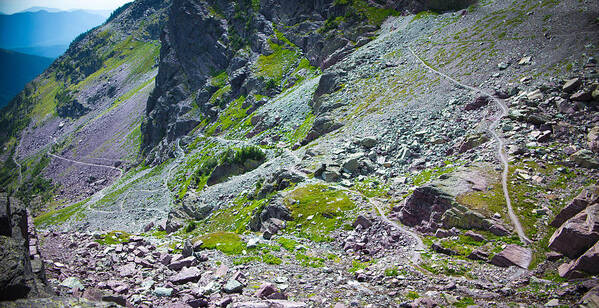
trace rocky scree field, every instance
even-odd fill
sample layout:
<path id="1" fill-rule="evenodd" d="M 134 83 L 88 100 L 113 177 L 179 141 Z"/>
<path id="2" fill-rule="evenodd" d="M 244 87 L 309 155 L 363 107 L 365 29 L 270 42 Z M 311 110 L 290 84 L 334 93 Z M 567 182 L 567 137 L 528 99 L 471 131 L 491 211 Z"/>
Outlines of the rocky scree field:
<path id="1" fill-rule="evenodd" d="M 24 249 L 2 249 L 25 269 L 8 272 L 0 290 L 20 290 L 23 299 L 1 297 L 3 306 L 53 306 L 214 307 L 270 307 L 599 306 L 599 201 L 597 184 L 599 163 L 599 83 L 597 69 L 599 34 L 599 5 L 593 1 L 330 1 L 302 2 L 265 0 L 228 2 L 187 0 L 137 1 L 118 9 L 106 23 L 74 40 L 67 53 L 25 89 L 0 115 L 3 146 L 1 180 L 8 195 L 0 213 L 10 227 L 32 221 L 31 232 L 3 232 L 2 237 Z M 32 215 L 20 214 L 20 199 Z M 507 157 L 505 169 L 500 156 Z"/>

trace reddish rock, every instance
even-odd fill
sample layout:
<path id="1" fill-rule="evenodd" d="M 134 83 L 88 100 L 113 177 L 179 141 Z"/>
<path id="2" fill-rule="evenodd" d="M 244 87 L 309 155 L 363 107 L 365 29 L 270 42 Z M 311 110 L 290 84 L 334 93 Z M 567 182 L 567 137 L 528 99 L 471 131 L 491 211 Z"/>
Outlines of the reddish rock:
<path id="1" fill-rule="evenodd" d="M 475 110 L 485 106 L 490 102 L 490 100 L 488 96 L 478 96 L 474 101 L 467 104 L 466 103 L 465 110 L 468 111 Z"/>
<path id="2" fill-rule="evenodd" d="M 168 280 L 175 284 L 183 284 L 192 281 L 196 281 L 200 279 L 202 273 L 201 272 L 197 267 L 185 267 L 177 274 L 172 277 Z"/>
<path id="3" fill-rule="evenodd" d="M 595 245 L 588 250 L 580 257 L 572 263 L 571 270 L 584 272 L 592 275 L 599 274 L 599 241 Z"/>
<path id="4" fill-rule="evenodd" d="M 264 283 L 266 284 L 262 284 L 255 294 L 257 296 L 256 297 L 264 299 L 276 292 L 278 292 L 277 291 L 276 287 L 272 284 L 268 283 Z"/>
<path id="5" fill-rule="evenodd" d="M 135 263 L 129 263 L 125 265 L 118 268 L 118 273 L 119 271 L 120 276 L 124 277 L 133 276 L 136 272 L 136 267 Z"/>
<path id="6" fill-rule="evenodd" d="M 191 308 L 209 307 L 209 303 L 207 300 L 203 299 L 193 299 L 187 301 L 187 305 L 193 307 Z M 187 307 L 186 305 L 185 307 Z"/>
<path id="7" fill-rule="evenodd" d="M 166 266 L 169 265 L 172 259 L 172 255 L 168 254 L 169 253 L 166 253 L 162 254 L 159 260 L 160 263 Z"/>
<path id="8" fill-rule="evenodd" d="M 352 225 L 354 228 L 358 226 L 358 225 L 362 226 L 363 229 L 366 229 L 372 226 L 372 222 L 369 219 L 362 215 L 359 215 L 356 219 Z"/>
<path id="9" fill-rule="evenodd" d="M 549 240 L 549 249 L 562 253 L 572 259 L 577 258 L 594 245 L 599 239 L 599 204 L 595 204 L 590 206 L 569 220 L 557 230 L 555 232 Z"/>
<path id="10" fill-rule="evenodd" d="M 101 301 L 104 294 L 101 290 L 94 288 L 86 288 L 82 296 L 84 298 L 91 301 Z"/>
<path id="11" fill-rule="evenodd" d="M 507 267 L 515 265 L 525 269 L 529 266 L 532 259 L 532 254 L 530 250 L 517 245 L 512 245 L 507 246 L 503 251 L 495 255 L 491 260 L 491 264 L 493 264 L 502 267 Z"/>
<path id="12" fill-rule="evenodd" d="M 586 276 L 586 274 L 580 271 L 573 269 L 573 263 L 575 262 L 568 262 L 570 263 L 565 263 L 559 266 L 558 269 L 558 273 L 560 277 L 563 277 L 569 279 L 574 279 L 581 278 Z"/>
<path id="13" fill-rule="evenodd" d="M 219 268 L 216 271 L 214 275 L 216 277 L 220 278 L 225 276 L 229 269 L 229 267 L 227 265 L 223 264 L 221 264 Z"/>
<path id="14" fill-rule="evenodd" d="M 577 196 L 565 207 L 560 211 L 552 221 L 550 225 L 554 227 L 559 227 L 565 222 L 579 213 L 583 210 L 590 204 L 599 202 L 599 187 L 594 185 L 585 188 L 581 193 Z"/>
<path id="15" fill-rule="evenodd" d="M 127 306 L 127 301 L 125 297 L 121 295 L 106 295 L 102 297 L 102 301 L 106 302 L 110 302 L 115 303 L 121 306 Z"/>
<path id="16" fill-rule="evenodd" d="M 488 253 L 484 251 L 479 249 L 476 249 L 470 253 L 467 257 L 468 259 L 475 260 L 487 261 L 489 257 L 489 255 Z"/>
<path id="17" fill-rule="evenodd" d="M 189 267 L 193 265 L 195 261 L 195 257 L 191 256 L 180 260 L 174 261 L 171 262 L 168 266 L 169 269 L 177 271 L 183 268 L 184 267 Z"/>
<path id="18" fill-rule="evenodd" d="M 481 235 L 472 231 L 468 231 L 463 235 L 465 235 L 471 238 L 476 241 L 481 242 L 483 242 L 487 240 Z"/>
<path id="19" fill-rule="evenodd" d="M 446 248 L 437 243 L 433 243 L 431 246 L 431 249 L 436 252 L 439 253 L 449 255 L 457 255 L 458 253 L 448 248 Z"/>
<path id="20" fill-rule="evenodd" d="M 563 256 L 563 254 L 557 252 L 551 251 L 545 254 L 548 261 L 556 261 L 562 258 Z"/>
<path id="21" fill-rule="evenodd" d="M 217 301 L 216 304 L 217 307 L 226 307 L 233 302 L 233 299 L 230 297 L 226 297 Z"/>
<path id="22" fill-rule="evenodd" d="M 567 80 L 564 85 L 562 89 L 565 92 L 573 92 L 577 90 L 580 86 L 582 83 L 580 79 L 581 78 L 572 78 L 574 79 Z"/>

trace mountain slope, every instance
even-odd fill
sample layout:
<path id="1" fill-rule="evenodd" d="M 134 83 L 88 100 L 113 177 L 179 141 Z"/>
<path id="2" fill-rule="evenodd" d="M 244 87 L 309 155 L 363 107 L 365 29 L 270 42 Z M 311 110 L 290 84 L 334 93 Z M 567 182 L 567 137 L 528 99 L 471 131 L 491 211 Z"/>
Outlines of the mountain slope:
<path id="1" fill-rule="evenodd" d="M 55 286 L 65 277 L 78 277 L 85 287 L 101 286 L 100 292 L 130 305 L 232 305 L 240 307 L 405 306 L 513 306 L 570 305 L 594 300 L 599 212 L 596 183 L 599 178 L 599 150 L 597 58 L 599 54 L 599 3 L 575 1 L 379 1 L 220 1 L 174 0 L 170 4 L 146 0 L 122 8 L 111 21 L 74 42 L 68 52 L 26 88 L 0 116 L 0 139 L 4 145 L 1 184 L 32 208 L 38 228 L 63 231 L 46 233 L 40 248 L 43 256 L 62 263 L 49 272 Z M 56 287 L 64 296 L 71 290 Z"/>
<path id="2" fill-rule="evenodd" d="M 39 57 L 0 49 L 0 65 L 4 68 L 0 74 L 0 108 L 4 106 L 17 94 L 23 89 L 26 84 L 49 67 L 53 60 L 49 58 Z"/>

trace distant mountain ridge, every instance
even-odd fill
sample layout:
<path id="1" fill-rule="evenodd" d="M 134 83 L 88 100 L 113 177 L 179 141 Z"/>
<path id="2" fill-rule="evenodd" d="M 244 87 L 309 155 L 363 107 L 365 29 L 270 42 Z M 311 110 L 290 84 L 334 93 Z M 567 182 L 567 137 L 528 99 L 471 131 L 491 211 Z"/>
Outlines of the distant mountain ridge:
<path id="1" fill-rule="evenodd" d="M 0 72 L 0 107 L 4 106 L 17 94 L 22 90 L 26 84 L 45 70 L 53 61 L 54 59 L 24 54 L 12 51 L 0 49 L 0 65 L 3 69 Z"/>
<path id="2" fill-rule="evenodd" d="M 38 46 L 67 45 L 78 35 L 104 22 L 106 17 L 98 14 L 94 14 L 81 10 L 69 12 L 49 12 L 43 11 L 18 13 L 10 15 L 0 15 L 0 48 L 8 49 L 27 48 Z"/>

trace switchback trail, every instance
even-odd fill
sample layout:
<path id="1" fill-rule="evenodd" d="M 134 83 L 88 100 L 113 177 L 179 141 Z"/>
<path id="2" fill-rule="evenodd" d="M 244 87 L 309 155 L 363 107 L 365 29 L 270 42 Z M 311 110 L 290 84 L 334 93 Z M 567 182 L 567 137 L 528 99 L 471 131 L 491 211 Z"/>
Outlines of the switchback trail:
<path id="1" fill-rule="evenodd" d="M 502 184 L 504 196 L 510 218 L 521 241 L 526 244 L 530 244 L 531 240 L 527 238 L 517 216 L 513 210 L 507 184 L 508 174 L 509 170 L 508 157 L 505 148 L 505 140 L 499 136 L 495 130 L 502 118 L 508 115 L 508 108 L 504 101 L 495 97 L 495 96 L 487 91 L 466 85 L 455 79 L 433 68 L 429 65 L 413 51 L 412 47 L 408 45 L 407 47 L 411 53 L 421 64 L 434 73 L 439 75 L 468 90 L 488 96 L 491 99 L 496 103 L 500 110 L 500 114 L 489 126 L 487 131 L 498 144 L 497 151 L 497 155 L 503 166 L 502 179 Z"/>

